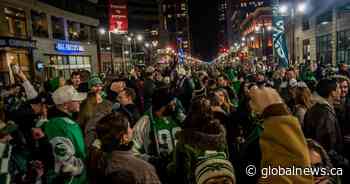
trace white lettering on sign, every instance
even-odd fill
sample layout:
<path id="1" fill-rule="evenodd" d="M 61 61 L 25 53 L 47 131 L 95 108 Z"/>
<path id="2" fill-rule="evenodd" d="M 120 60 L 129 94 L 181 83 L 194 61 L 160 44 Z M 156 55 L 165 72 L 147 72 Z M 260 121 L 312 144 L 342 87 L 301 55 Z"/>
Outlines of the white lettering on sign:
<path id="1" fill-rule="evenodd" d="M 20 47 L 35 47 L 34 42 L 29 41 L 19 40 L 9 39 L 9 46 Z"/>
<path id="2" fill-rule="evenodd" d="M 0 40 L 0 46 L 4 46 L 7 45 L 7 41 L 5 40 Z"/>
<path id="3" fill-rule="evenodd" d="M 61 43 L 56 43 L 56 47 L 55 47 L 57 51 L 64 51 L 77 52 L 81 52 L 85 51 L 84 47 L 80 45 L 76 44 L 60 42 Z"/>

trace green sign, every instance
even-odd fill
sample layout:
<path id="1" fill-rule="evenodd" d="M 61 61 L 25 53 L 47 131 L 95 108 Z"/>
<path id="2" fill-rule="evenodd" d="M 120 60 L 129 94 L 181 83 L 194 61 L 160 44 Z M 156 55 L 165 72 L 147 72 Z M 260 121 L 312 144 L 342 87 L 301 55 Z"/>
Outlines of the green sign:
<path id="1" fill-rule="evenodd" d="M 279 0 L 273 0 L 273 4 L 272 2 L 273 8 L 273 39 L 274 55 L 277 60 L 279 64 L 279 66 L 287 68 L 289 64 L 288 55 L 288 50 L 286 42 L 285 33 L 285 29 L 283 16 L 279 13 Z"/>

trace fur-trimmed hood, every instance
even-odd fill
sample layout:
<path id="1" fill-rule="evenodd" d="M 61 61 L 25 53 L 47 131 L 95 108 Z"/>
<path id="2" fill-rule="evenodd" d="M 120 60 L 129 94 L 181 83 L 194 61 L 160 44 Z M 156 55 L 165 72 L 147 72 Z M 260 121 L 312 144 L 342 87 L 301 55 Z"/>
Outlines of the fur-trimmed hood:
<path id="1" fill-rule="evenodd" d="M 199 130 L 188 129 L 184 129 L 184 130 L 180 132 L 179 137 L 180 142 L 187 144 L 195 148 L 203 149 L 208 150 L 216 150 L 222 148 L 223 145 L 226 145 L 226 133 L 225 129 L 220 123 L 216 122 L 214 122 L 215 132 L 217 133 L 213 134 L 210 134 L 205 132 L 197 131 Z"/>

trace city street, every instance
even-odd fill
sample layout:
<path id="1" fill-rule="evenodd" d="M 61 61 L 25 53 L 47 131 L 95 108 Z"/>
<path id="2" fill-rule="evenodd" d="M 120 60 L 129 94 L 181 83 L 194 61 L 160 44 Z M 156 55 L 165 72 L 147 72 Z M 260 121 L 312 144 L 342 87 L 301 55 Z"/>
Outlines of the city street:
<path id="1" fill-rule="evenodd" d="M 210 0 L 206 1 L 188 0 L 0 0 L 0 184 L 242 184 L 268 183 L 275 184 L 350 184 L 350 14 L 350 0 Z"/>

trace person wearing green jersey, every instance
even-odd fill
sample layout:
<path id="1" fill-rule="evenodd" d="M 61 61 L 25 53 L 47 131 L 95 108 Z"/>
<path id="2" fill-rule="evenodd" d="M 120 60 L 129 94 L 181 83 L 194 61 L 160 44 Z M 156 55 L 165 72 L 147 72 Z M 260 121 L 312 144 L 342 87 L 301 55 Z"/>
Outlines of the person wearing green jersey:
<path id="1" fill-rule="evenodd" d="M 45 124 L 41 127 L 43 130 L 51 145 L 54 158 L 54 166 L 49 169 L 48 179 L 47 183 L 74 184 L 84 184 L 88 183 L 86 172 L 86 168 L 84 162 L 86 161 L 87 155 L 83 135 L 79 126 L 71 117 L 73 112 L 78 112 L 80 109 L 80 102 L 86 98 L 86 94 L 79 93 L 71 86 L 64 86 L 59 88 L 53 93 L 52 98 L 56 106 L 53 114 Z"/>
<path id="2" fill-rule="evenodd" d="M 182 111 L 178 107 L 176 98 L 170 93 L 170 89 L 166 87 L 163 87 L 156 90 L 152 97 L 152 106 L 149 111 L 148 110 L 133 127 L 134 131 L 133 141 L 134 143 L 133 149 L 135 153 L 145 160 L 150 162 L 155 165 L 159 172 L 164 172 L 167 164 L 171 161 L 171 156 L 176 144 L 177 140 L 176 135 L 181 129 L 181 124 L 184 119 L 184 115 Z M 164 174 L 158 173 L 161 178 L 164 177 Z"/>

